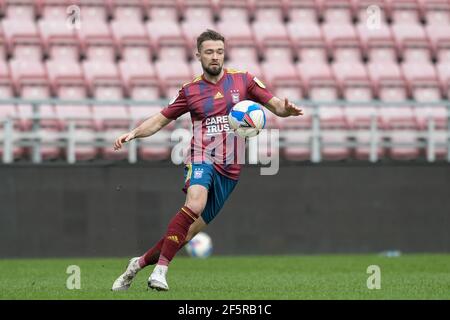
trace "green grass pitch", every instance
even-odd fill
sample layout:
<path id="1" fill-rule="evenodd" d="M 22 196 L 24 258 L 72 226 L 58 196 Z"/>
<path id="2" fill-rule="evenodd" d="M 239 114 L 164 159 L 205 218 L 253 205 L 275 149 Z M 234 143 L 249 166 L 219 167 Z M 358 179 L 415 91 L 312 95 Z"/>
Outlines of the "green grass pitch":
<path id="1" fill-rule="evenodd" d="M 168 276 L 170 291 L 162 292 L 147 289 L 147 278 L 152 270 L 152 266 L 140 272 L 129 290 L 122 292 L 111 292 L 110 288 L 116 277 L 122 273 L 127 262 L 127 258 L 57 259 L 0 259 L 0 299 L 183 299 L 327 299 L 450 299 L 450 255 L 432 254 L 416 254 L 392 258 L 375 255 L 318 255 L 296 256 L 217 256 L 202 260 L 180 256 L 172 262 Z M 65 271 L 69 265 L 78 265 L 81 270 L 81 290 L 68 290 L 65 283 L 70 275 Z M 381 288 L 369 290 L 367 286 L 367 280 L 371 275 L 366 272 L 369 265 L 376 265 L 380 267 L 381 275 Z"/>

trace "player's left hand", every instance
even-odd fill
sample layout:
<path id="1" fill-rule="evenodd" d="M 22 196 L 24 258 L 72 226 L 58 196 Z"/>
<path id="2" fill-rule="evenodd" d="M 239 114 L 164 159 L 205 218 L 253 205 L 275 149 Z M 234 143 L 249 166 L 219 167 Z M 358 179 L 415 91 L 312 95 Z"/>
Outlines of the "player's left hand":
<path id="1" fill-rule="evenodd" d="M 289 101 L 286 97 L 285 100 L 285 109 L 287 112 L 289 116 L 296 116 L 303 115 L 303 110 L 294 104 L 290 102 Z"/>

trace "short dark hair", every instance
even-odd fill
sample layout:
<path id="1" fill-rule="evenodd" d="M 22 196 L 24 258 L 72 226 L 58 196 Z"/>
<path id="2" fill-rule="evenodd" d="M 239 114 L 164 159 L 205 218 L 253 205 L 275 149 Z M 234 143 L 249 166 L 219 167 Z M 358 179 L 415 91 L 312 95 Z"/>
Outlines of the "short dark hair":
<path id="1" fill-rule="evenodd" d="M 208 29 L 207 30 L 200 34 L 200 35 L 197 39 L 197 49 L 200 53 L 200 48 L 202 43 L 205 41 L 210 40 L 226 42 L 224 36 L 214 30 Z"/>

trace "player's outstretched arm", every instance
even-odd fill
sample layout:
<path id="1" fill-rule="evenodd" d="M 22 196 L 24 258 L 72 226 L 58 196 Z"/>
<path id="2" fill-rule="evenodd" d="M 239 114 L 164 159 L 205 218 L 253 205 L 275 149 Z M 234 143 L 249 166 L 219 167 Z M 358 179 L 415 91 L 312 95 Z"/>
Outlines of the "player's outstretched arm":
<path id="1" fill-rule="evenodd" d="M 154 134 L 160 130 L 165 126 L 173 120 L 167 118 L 160 113 L 156 113 L 158 114 L 153 115 L 137 127 L 131 131 L 122 135 L 115 140 L 114 146 L 114 150 L 118 150 L 122 148 L 123 144 L 137 138 L 141 138 L 150 136 Z"/>
<path id="2" fill-rule="evenodd" d="M 283 100 L 279 99 L 279 98 L 274 96 L 273 98 L 269 100 L 267 104 L 264 106 L 266 107 L 272 112 L 278 116 L 283 117 L 296 116 L 303 115 L 303 110 L 299 107 L 292 103 L 286 98 Z"/>

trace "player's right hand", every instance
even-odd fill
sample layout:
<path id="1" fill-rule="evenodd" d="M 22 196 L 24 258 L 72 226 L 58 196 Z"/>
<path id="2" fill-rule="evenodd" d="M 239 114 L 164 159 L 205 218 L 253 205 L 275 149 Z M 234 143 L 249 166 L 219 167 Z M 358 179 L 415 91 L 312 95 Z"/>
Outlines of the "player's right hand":
<path id="1" fill-rule="evenodd" d="M 130 131 L 130 132 L 124 134 L 119 137 L 115 140 L 114 146 L 114 150 L 116 151 L 122 148 L 123 144 L 135 138 L 135 133 L 134 131 Z"/>

